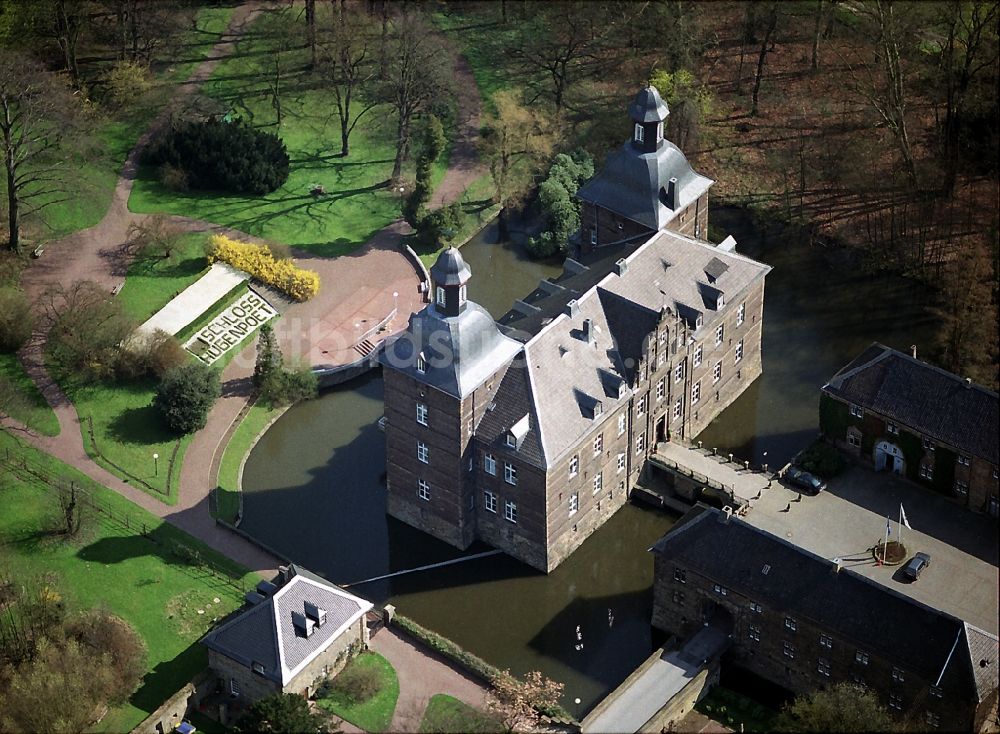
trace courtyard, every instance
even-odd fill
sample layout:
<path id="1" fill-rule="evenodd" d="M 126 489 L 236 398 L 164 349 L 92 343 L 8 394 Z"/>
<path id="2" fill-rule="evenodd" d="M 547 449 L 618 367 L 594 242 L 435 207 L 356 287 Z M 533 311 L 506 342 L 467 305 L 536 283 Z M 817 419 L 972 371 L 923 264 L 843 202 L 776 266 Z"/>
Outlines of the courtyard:
<path id="1" fill-rule="evenodd" d="M 918 601 L 951 614 L 994 634 L 998 632 L 998 525 L 995 518 L 968 511 L 932 491 L 888 473 L 877 473 L 863 465 L 852 464 L 841 474 L 830 480 L 828 490 L 817 496 L 800 496 L 796 490 L 777 483 L 764 492 L 745 519 L 748 523 L 783 538 L 828 559 L 839 558 L 843 566 Z M 887 516 L 891 529 L 890 540 L 898 540 L 899 504 L 903 505 L 912 530 L 904 526 L 902 540 L 907 549 L 907 558 L 919 551 L 929 553 L 933 561 L 919 579 L 911 583 L 902 577 L 901 566 L 879 566 L 875 562 L 869 549 L 885 537 Z"/>

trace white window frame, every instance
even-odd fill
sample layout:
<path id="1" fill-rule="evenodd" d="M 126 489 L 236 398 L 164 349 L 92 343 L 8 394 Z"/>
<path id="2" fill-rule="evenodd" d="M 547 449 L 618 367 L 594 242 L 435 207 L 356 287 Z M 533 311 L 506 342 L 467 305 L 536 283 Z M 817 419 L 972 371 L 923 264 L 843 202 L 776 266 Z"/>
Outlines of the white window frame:
<path id="1" fill-rule="evenodd" d="M 429 464 L 429 448 L 426 443 L 421 441 L 417 441 L 417 457 L 420 462 L 425 464 Z"/>
<path id="2" fill-rule="evenodd" d="M 636 405 L 636 409 L 637 417 L 641 417 L 645 414 L 646 410 L 646 394 L 639 397 Z"/>
<path id="3" fill-rule="evenodd" d="M 569 497 L 569 516 L 573 516 L 578 512 L 579 508 L 579 492 L 572 492 Z"/>
<path id="4" fill-rule="evenodd" d="M 241 688 L 239 682 L 235 677 L 231 677 L 229 683 L 230 696 L 237 697 L 241 696 Z"/>
<path id="5" fill-rule="evenodd" d="M 902 710 L 902 695 L 894 693 L 890 693 L 888 699 L 888 703 L 889 707 L 898 710 Z"/>
<path id="6" fill-rule="evenodd" d="M 644 128 L 640 123 L 636 123 L 634 130 L 634 141 L 642 143 L 644 142 Z"/>
<path id="7" fill-rule="evenodd" d="M 665 395 L 665 379 L 661 377 L 656 386 L 656 391 L 655 393 L 657 402 L 661 401 Z"/>
<path id="8" fill-rule="evenodd" d="M 699 344 L 694 352 L 693 359 L 693 367 L 696 368 L 700 366 L 702 362 L 703 358 L 703 345 Z"/>
<path id="9" fill-rule="evenodd" d="M 933 453 L 936 449 L 936 445 L 932 439 L 926 436 L 922 440 L 922 445 L 925 450 Z"/>
<path id="10" fill-rule="evenodd" d="M 830 677 L 831 673 L 831 666 L 829 661 L 821 658 L 817 662 L 817 672 L 823 676 Z"/>
<path id="11" fill-rule="evenodd" d="M 742 361 L 744 352 L 744 340 L 741 338 L 736 344 L 734 360 L 734 364 L 738 364 Z"/>
<path id="12" fill-rule="evenodd" d="M 484 490 L 484 508 L 489 512 L 496 514 L 497 510 L 497 495 L 488 490 Z"/>
<path id="13" fill-rule="evenodd" d="M 971 456 L 962 454 L 958 454 L 957 463 L 964 466 L 971 466 Z"/>
<path id="14" fill-rule="evenodd" d="M 508 484 L 516 486 L 517 484 L 517 468 L 510 462 L 504 462 L 504 481 Z"/>
<path id="15" fill-rule="evenodd" d="M 701 385 L 700 380 L 692 384 L 691 395 L 691 405 L 695 405 L 700 401 L 701 397 Z"/>
<path id="16" fill-rule="evenodd" d="M 635 441 L 635 450 L 636 454 L 642 454 L 645 448 L 645 433 L 641 433 L 636 436 Z"/>
<path id="17" fill-rule="evenodd" d="M 484 471 L 491 476 L 496 476 L 497 470 L 495 457 L 492 454 L 488 453 L 484 455 Z"/>
<path id="18" fill-rule="evenodd" d="M 940 728 L 940 718 L 939 714 L 931 711 L 926 711 L 925 720 L 927 725 L 933 728 Z"/>
<path id="19" fill-rule="evenodd" d="M 426 404 L 417 402 L 416 405 L 416 422 L 427 427 L 428 424 L 428 409 Z"/>
<path id="20" fill-rule="evenodd" d="M 422 479 L 418 479 L 418 484 L 417 493 L 419 498 L 425 501 L 430 501 L 430 485 L 426 480 Z"/>
<path id="21" fill-rule="evenodd" d="M 625 433 L 627 422 L 627 417 L 624 412 L 618 416 L 618 437 Z"/>
<path id="22" fill-rule="evenodd" d="M 743 324 L 745 320 L 746 303 L 744 302 L 740 304 L 740 305 L 737 311 L 736 325 L 739 326 Z"/>
<path id="23" fill-rule="evenodd" d="M 505 437 L 505 445 L 509 448 L 517 448 L 517 440 L 515 436 L 511 433 L 507 433 Z"/>
<path id="24" fill-rule="evenodd" d="M 722 376 L 722 362 L 718 361 L 713 368 L 713 384 L 717 383 L 721 380 Z"/>
<path id="25" fill-rule="evenodd" d="M 683 408 L 683 398 L 678 398 L 675 402 L 672 411 L 672 420 L 676 420 L 681 416 Z"/>
<path id="26" fill-rule="evenodd" d="M 571 458 L 569 464 L 568 471 L 570 479 L 571 478 L 577 475 L 579 470 L 579 454 L 574 454 Z"/>
<path id="27" fill-rule="evenodd" d="M 724 324 L 719 324 L 716 329 L 715 334 L 715 346 L 719 346 L 723 343 L 724 339 Z"/>
<path id="28" fill-rule="evenodd" d="M 788 641 L 783 641 L 783 655 L 790 659 L 794 659 L 795 655 L 795 648 L 794 644 Z"/>
<path id="29" fill-rule="evenodd" d="M 422 351 L 417 355 L 415 368 L 418 372 L 422 374 L 426 372 L 426 359 Z"/>
<path id="30" fill-rule="evenodd" d="M 820 634 L 819 639 L 819 643 L 821 647 L 828 649 L 832 649 L 832 645 L 833 641 L 831 637 L 825 634 Z"/>
<path id="31" fill-rule="evenodd" d="M 600 433 L 595 436 L 593 443 L 593 451 L 595 456 L 601 454 L 603 450 L 603 433 Z"/>
<path id="32" fill-rule="evenodd" d="M 855 427 L 848 428 L 847 438 L 848 444 L 854 447 L 860 447 L 862 442 L 860 434 L 855 430 L 851 429 Z"/>
<path id="33" fill-rule="evenodd" d="M 791 617 L 786 616 L 784 619 L 784 627 L 792 631 L 797 631 L 797 623 L 795 619 Z"/>
<path id="34" fill-rule="evenodd" d="M 901 683 L 905 682 L 905 672 L 901 669 L 894 666 L 891 673 L 892 680 L 895 682 Z"/>
<path id="35" fill-rule="evenodd" d="M 969 486 L 967 482 L 960 480 L 956 480 L 954 488 L 956 494 L 963 497 L 967 497 L 969 492 Z"/>
<path id="36" fill-rule="evenodd" d="M 507 500 L 505 503 L 505 510 L 504 519 L 513 524 L 517 524 L 517 503 L 512 500 Z"/>
<path id="37" fill-rule="evenodd" d="M 617 472 L 621 472 L 625 470 L 626 466 L 626 454 L 623 452 L 617 454 Z"/>
<path id="38" fill-rule="evenodd" d="M 859 649 L 855 652 L 855 660 L 856 662 L 866 666 L 869 665 L 869 654 Z"/>
<path id="39" fill-rule="evenodd" d="M 850 404 L 850 414 L 852 417 L 863 418 L 864 416 L 864 410 L 861 406 L 854 404 Z"/>
<path id="40" fill-rule="evenodd" d="M 445 289 L 441 286 L 437 286 L 435 296 L 435 304 L 442 306 L 446 304 L 446 293 Z"/>
<path id="41" fill-rule="evenodd" d="M 763 613 L 763 607 L 758 603 L 753 601 L 749 601 L 749 607 L 750 611 L 754 613 L 761 614 Z"/>
<path id="42" fill-rule="evenodd" d="M 603 472 L 598 472 L 593 479 L 593 493 L 596 494 L 600 492 L 603 488 Z"/>
<path id="43" fill-rule="evenodd" d="M 892 422 L 886 422 L 886 429 L 887 433 L 894 435 L 899 435 L 899 430 L 898 425 Z"/>
<path id="44" fill-rule="evenodd" d="M 933 465 L 929 464 L 921 464 L 919 468 L 919 476 L 924 479 L 928 481 L 933 481 Z"/>
<path id="45" fill-rule="evenodd" d="M 682 381 L 684 376 L 684 363 L 680 361 L 676 366 L 674 370 L 674 382 L 676 383 Z"/>
<path id="46" fill-rule="evenodd" d="M 756 642 L 760 642 L 760 627 L 752 624 L 748 626 L 748 638 Z"/>

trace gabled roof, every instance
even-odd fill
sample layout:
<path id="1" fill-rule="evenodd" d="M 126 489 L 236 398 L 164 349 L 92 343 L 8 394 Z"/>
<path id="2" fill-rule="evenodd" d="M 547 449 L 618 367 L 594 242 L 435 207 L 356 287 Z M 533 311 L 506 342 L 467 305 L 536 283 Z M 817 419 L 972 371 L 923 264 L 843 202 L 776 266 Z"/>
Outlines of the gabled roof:
<path id="1" fill-rule="evenodd" d="M 222 654 L 249 668 L 256 662 L 263 667 L 263 676 L 285 686 L 313 659 L 328 647 L 374 606 L 369 602 L 351 594 L 318 576 L 293 565 L 291 569 L 295 575 L 265 600 L 249 607 L 227 622 L 207 634 L 201 641 L 205 646 Z M 292 620 L 292 613 L 304 614 L 306 602 L 326 611 L 326 622 L 307 637 L 296 630 Z"/>
<path id="2" fill-rule="evenodd" d="M 652 230 L 662 230 L 678 213 L 705 193 L 714 182 L 710 179 L 695 172 L 680 149 L 664 139 L 654 152 L 640 152 L 629 141 L 608 156 L 605 167 L 577 191 L 579 199 L 601 206 Z M 677 179 L 677 205 L 672 209 L 667 206 L 665 190 L 671 177 Z"/>
<path id="3" fill-rule="evenodd" d="M 869 409 L 917 432 L 996 465 L 1000 451 L 1000 411 L 997 393 L 966 381 L 956 375 L 878 343 L 874 343 L 830 380 L 823 390 L 840 399 Z"/>
<path id="4" fill-rule="evenodd" d="M 856 644 L 858 648 L 880 656 L 934 684 L 938 679 L 943 690 L 981 699 L 997 688 L 996 665 L 979 666 L 980 659 L 996 660 L 997 638 L 941 611 L 932 608 L 791 543 L 733 517 L 725 521 L 722 511 L 698 505 L 652 547 L 654 553 L 694 570 L 714 581 L 794 618 L 805 619 Z M 985 671 L 980 675 L 973 672 L 973 664 Z"/>
<path id="5" fill-rule="evenodd" d="M 488 449 L 494 448 L 498 451 L 511 451 L 505 444 L 505 436 L 516 424 L 527 416 L 528 420 L 528 429 L 521 439 L 516 454 L 518 458 L 540 468 L 545 467 L 540 431 L 534 403 L 534 397 L 528 374 L 521 359 L 517 359 L 507 369 L 501 380 L 493 401 L 476 428 L 476 439 Z"/>

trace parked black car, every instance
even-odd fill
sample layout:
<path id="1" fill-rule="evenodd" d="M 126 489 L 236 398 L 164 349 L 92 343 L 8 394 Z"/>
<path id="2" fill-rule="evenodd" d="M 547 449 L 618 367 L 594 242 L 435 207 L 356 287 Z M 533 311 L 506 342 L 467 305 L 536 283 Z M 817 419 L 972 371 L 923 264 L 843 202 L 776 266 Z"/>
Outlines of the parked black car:
<path id="1" fill-rule="evenodd" d="M 914 556 L 906 565 L 903 569 L 903 574 L 909 579 L 914 581 L 918 578 L 925 568 L 929 566 L 931 560 L 929 554 L 922 552 L 918 552 Z"/>
<path id="2" fill-rule="evenodd" d="M 827 488 L 827 484 L 818 477 L 795 467 L 790 467 L 785 474 L 784 477 L 787 481 L 805 490 L 808 494 L 815 495 L 823 491 Z"/>

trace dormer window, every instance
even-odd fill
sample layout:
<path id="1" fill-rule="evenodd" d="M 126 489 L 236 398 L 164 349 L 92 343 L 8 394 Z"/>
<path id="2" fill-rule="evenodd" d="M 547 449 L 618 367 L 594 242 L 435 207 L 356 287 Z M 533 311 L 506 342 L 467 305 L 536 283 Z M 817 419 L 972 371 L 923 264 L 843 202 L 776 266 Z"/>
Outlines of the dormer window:
<path id="1" fill-rule="evenodd" d="M 642 125 L 636 122 L 635 127 L 634 138 L 635 142 L 641 143 L 644 142 L 644 129 Z"/>
<path id="2" fill-rule="evenodd" d="M 506 434 L 506 444 L 508 447 L 515 448 L 517 447 L 517 438 L 511 433 Z"/>
<path id="3" fill-rule="evenodd" d="M 446 298 L 445 289 L 440 286 L 436 288 L 436 304 L 444 306 L 446 302 Z"/>
<path id="4" fill-rule="evenodd" d="M 426 360 L 423 351 L 417 355 L 416 364 L 416 370 L 420 373 L 426 373 Z"/>
<path id="5" fill-rule="evenodd" d="M 618 400 L 622 399 L 626 396 L 628 389 L 628 384 L 623 380 L 618 383 Z"/>
<path id="6" fill-rule="evenodd" d="M 265 675 L 265 669 L 264 665 L 258 662 L 254 661 L 251 663 L 252 672 L 259 675 Z"/>

